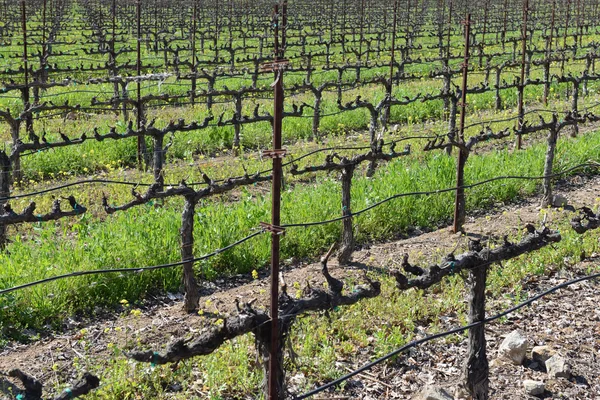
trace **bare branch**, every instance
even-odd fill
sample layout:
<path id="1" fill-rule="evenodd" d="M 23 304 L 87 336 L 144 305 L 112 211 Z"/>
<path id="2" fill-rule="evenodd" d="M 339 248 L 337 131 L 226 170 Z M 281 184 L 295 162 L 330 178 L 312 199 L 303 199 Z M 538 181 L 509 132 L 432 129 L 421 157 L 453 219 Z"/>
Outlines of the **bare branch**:
<path id="1" fill-rule="evenodd" d="M 529 233 L 520 243 L 514 244 L 510 243 L 506 240 L 502 246 L 494 249 L 483 249 L 479 252 L 475 251 L 471 251 L 455 257 L 451 254 L 444 259 L 441 264 L 432 266 L 424 270 L 422 275 L 413 279 L 409 279 L 397 270 L 393 274 L 396 279 L 398 289 L 402 290 L 406 290 L 414 287 L 422 289 L 428 288 L 439 282 L 446 276 L 465 270 L 469 270 L 489 265 L 498 262 L 514 258 L 526 253 L 536 250 L 561 240 L 561 235 L 557 232 L 551 231 L 546 227 L 540 232 Z"/>
<path id="2" fill-rule="evenodd" d="M 59 199 L 54 201 L 50 212 L 45 214 L 34 214 L 36 207 L 36 203 L 32 201 L 29 205 L 23 212 L 19 214 L 13 211 L 11 206 L 7 202 L 0 210 L 0 224 L 7 225 L 13 225 L 28 222 L 44 222 L 56 220 L 66 217 L 80 215 L 86 212 L 87 208 L 77 203 L 77 202 L 73 196 L 69 196 L 67 199 L 72 207 L 72 211 L 65 211 L 61 210 L 61 203 Z"/>

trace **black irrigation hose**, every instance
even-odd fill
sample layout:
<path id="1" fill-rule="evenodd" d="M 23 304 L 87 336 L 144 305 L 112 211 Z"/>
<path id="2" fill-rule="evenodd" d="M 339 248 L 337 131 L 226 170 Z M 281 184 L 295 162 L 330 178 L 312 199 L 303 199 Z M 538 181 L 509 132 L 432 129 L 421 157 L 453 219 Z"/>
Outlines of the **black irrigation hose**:
<path id="1" fill-rule="evenodd" d="M 345 150 L 367 150 L 371 149 L 371 146 L 344 146 L 336 147 L 320 148 L 305 154 L 281 165 L 285 167 L 293 164 L 303 159 L 315 154 L 328 151 Z M 431 135 L 429 136 L 411 136 L 397 139 L 384 144 L 388 146 L 392 144 L 397 144 L 401 142 L 411 140 L 426 139 L 430 139 L 439 138 L 439 135 Z M 265 172 L 270 172 L 270 170 Z"/>
<path id="2" fill-rule="evenodd" d="M 86 271 L 82 271 L 56 276 L 2 290 L 0 290 L 0 295 L 33 286 L 61 279 L 77 276 L 121 272 L 139 272 L 151 270 L 163 269 L 182 265 L 188 262 L 198 262 L 212 257 L 239 245 L 265 232 L 261 230 L 229 245 L 201 257 L 179 262 L 154 266 L 137 268 L 103 269 Z M 448 188 L 439 190 L 427 192 L 417 192 L 398 194 L 390 197 L 352 214 L 324 221 L 300 224 L 292 224 L 282 225 L 283 228 L 304 227 L 308 227 L 327 224 L 347 219 L 359 215 L 390 201 L 401 197 L 436 194 L 455 191 L 458 188 Z M 512 179 L 535 180 L 560 176 L 581 168 L 588 166 L 599 167 L 600 164 L 594 163 L 585 163 L 573 167 L 562 172 L 546 176 L 538 177 L 511 176 L 497 177 L 473 184 L 463 186 L 462 188 L 471 188 L 502 179 Z"/>
<path id="3" fill-rule="evenodd" d="M 66 188 L 85 184 L 98 183 L 121 185 L 149 187 L 154 183 L 142 183 L 136 182 L 101 179 L 89 179 L 70 183 L 34 192 L 11 196 L 4 197 L 0 197 L 0 202 L 5 201 L 26 198 L 48 193 L 60 190 Z M 371 149 L 371 146 L 335 146 L 333 147 L 321 148 L 311 151 L 283 164 L 282 167 L 286 167 L 315 154 L 328 151 L 333 151 L 366 150 Z M 433 136 L 413 136 L 397 139 L 385 145 L 396 144 L 405 141 L 411 140 L 440 138 L 434 134 Z M 187 183 L 187 186 L 198 186 L 207 185 L 206 181 Z M 222 179 L 213 181 L 213 183 L 218 183 L 223 182 L 228 179 L 240 179 L 244 176 L 237 176 L 237 177 Z M 271 172 L 273 169 L 266 169 L 255 173 L 261 175 Z M 177 186 L 177 184 L 164 183 L 164 186 Z"/>
<path id="4" fill-rule="evenodd" d="M 399 198 L 411 196 L 430 195 L 456 191 L 458 188 L 454 187 L 455 188 L 449 188 L 430 191 L 425 191 L 406 193 L 397 194 L 380 201 L 359 211 L 351 213 L 347 215 L 328 220 L 316 222 L 306 223 L 287 224 L 280 227 L 284 228 L 307 227 L 318 226 L 336 222 L 351 218 L 362 214 L 368 211 L 392 200 Z M 459 188 L 463 189 L 468 189 L 483 185 L 492 182 L 500 180 L 516 179 L 519 180 L 538 180 L 557 177 L 567 174 L 575 170 L 587 167 L 600 167 L 600 164 L 592 162 L 577 165 L 564 171 L 557 173 L 545 176 L 527 177 L 529 176 L 503 176 L 491 178 L 483 181 L 468 185 L 464 185 Z"/>
<path id="5" fill-rule="evenodd" d="M 514 116 L 512 117 L 508 117 L 500 119 L 489 120 L 481 121 L 469 124 L 464 127 L 465 130 L 476 126 L 487 125 L 497 123 L 508 122 L 516 120 L 520 117 L 518 116 Z M 559 110 L 537 109 L 530 109 L 525 112 L 524 115 L 525 116 L 532 114 L 541 113 L 550 113 L 554 114 L 563 113 L 564 111 Z M 584 108 L 586 112 L 592 109 L 596 108 L 600 106 L 600 102 L 597 102 L 585 107 Z"/>
<path id="6" fill-rule="evenodd" d="M 97 183 L 116 184 L 120 185 L 137 186 L 151 186 L 151 184 L 136 183 L 132 182 L 112 180 L 100 179 L 87 179 L 89 180 L 84 180 L 65 184 L 51 188 L 45 189 L 39 191 L 27 193 L 24 194 L 5 197 L 0 197 L 0 202 L 11 200 L 20 199 L 35 196 L 52 192 L 56 191 L 73 186 L 77 186 L 85 184 Z"/>
<path id="7" fill-rule="evenodd" d="M 137 268 L 100 269 L 96 270 L 80 271 L 51 277 L 36 281 L 5 289 L 0 290 L 0 295 L 2 295 L 19 290 L 49 282 L 77 276 L 92 275 L 114 273 L 137 273 L 147 271 L 164 269 L 182 265 L 190 262 L 194 263 L 211 258 L 217 255 L 233 248 L 265 232 L 261 230 L 233 243 L 225 247 L 219 249 L 200 257 L 178 262 L 152 266 Z"/>
<path id="8" fill-rule="evenodd" d="M 600 278 L 600 273 L 595 274 L 582 277 L 563 283 L 536 295 L 529 299 L 496 315 L 474 323 L 433 335 L 417 340 L 411 342 L 386 355 L 367 364 L 362 367 L 331 382 L 321 386 L 311 391 L 294 398 L 294 400 L 302 400 L 315 395 L 339 384 L 407 350 L 430 341 L 440 338 L 463 332 L 475 327 L 494 321 L 525 307 L 546 296 L 566 287 L 585 281 Z"/>
<path id="9" fill-rule="evenodd" d="M 71 183 L 39 191 L 19 195 L 4 197 L 0 197 L 0 201 L 5 201 L 30 197 L 55 191 L 70 187 L 84 184 L 95 183 L 116 184 L 121 185 L 136 186 L 151 187 L 152 183 L 141 183 L 122 181 L 99 179 L 91 179 Z M 342 146 L 340 147 L 331 147 L 318 149 L 305 154 L 283 164 L 282 167 L 286 167 L 312 155 L 326 151 L 345 150 L 361 150 L 370 149 L 370 146 Z M 390 142 L 389 144 L 396 144 L 407 140 L 428 139 L 439 138 L 441 135 L 433 135 L 429 136 L 413 136 L 401 138 Z M 197 186 L 206 185 L 206 182 L 193 182 L 186 185 L 191 186 Z M 271 172 L 272 168 L 260 171 L 256 173 L 260 175 Z M 224 179 L 214 181 L 214 183 L 224 182 Z M 177 186 L 173 184 L 165 184 L 165 186 Z M 502 122 L 500 120 L 486 122 Z M 592 108 L 600 105 L 600 102 L 595 105 Z M 474 123 L 472 126 L 479 125 Z"/>

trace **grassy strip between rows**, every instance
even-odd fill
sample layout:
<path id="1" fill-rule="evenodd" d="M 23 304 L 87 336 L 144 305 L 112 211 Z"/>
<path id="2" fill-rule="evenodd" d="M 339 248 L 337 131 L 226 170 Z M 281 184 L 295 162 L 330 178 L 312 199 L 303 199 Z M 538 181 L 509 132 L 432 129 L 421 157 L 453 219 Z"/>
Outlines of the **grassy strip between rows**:
<path id="1" fill-rule="evenodd" d="M 85 215 L 69 226 L 48 224 L 33 227 L 39 231 L 34 240 L 22 240 L 19 235 L 1 256 L 0 288 L 74 271 L 116 267 L 134 268 L 178 261 L 181 200 L 172 200 L 165 207 L 144 206 L 111 216 L 104 221 Z M 3 336 L 13 336 L 26 327 L 37 329 L 58 327 L 65 317 L 81 311 L 89 312 L 99 307 L 116 305 L 122 298 L 134 303 L 150 292 L 179 290 L 181 278 L 180 267 L 154 272 L 128 275 L 112 274 L 73 278 L 6 295 L 0 298 L 0 318 Z M 452 187 L 455 174 L 455 160 L 438 152 L 418 155 L 408 160 L 399 160 L 382 166 L 373 180 L 358 176 L 353 185 L 353 210 L 358 210 L 395 194 Z M 200 255 L 225 246 L 248 234 L 262 222 L 269 220 L 270 200 L 269 195 L 254 195 L 243 189 L 237 202 L 208 202 L 197 207 L 195 231 L 195 254 Z M 401 198 L 385 204 L 357 218 L 355 222 L 357 240 L 362 243 L 394 237 L 410 226 L 433 227 L 448 220 L 452 212 L 453 193 Z M 283 223 L 299 223 L 323 220 L 340 216 L 340 185 L 335 176 L 319 178 L 315 183 L 286 188 L 283 195 L 282 218 Z M 495 151 L 481 155 L 473 155 L 467 164 L 466 181 L 472 183 L 500 175 L 542 176 L 545 145 L 541 143 L 519 152 Z M 269 237 L 265 235 L 197 265 L 198 275 L 209 279 L 221 275 L 249 272 L 266 266 L 269 253 Z M 282 244 L 283 258 L 303 258 L 314 256 L 339 237 L 340 222 L 317 227 L 290 229 Z M 491 183 L 468 191 L 468 209 L 473 210 L 532 194 L 539 188 L 540 181 L 505 180 Z M 556 171 L 599 157 L 600 153 L 600 131 L 571 140 L 559 141 Z"/>
<path id="2" fill-rule="evenodd" d="M 61 178 L 63 173 L 86 175 L 94 171 L 110 171 L 115 168 L 136 165 L 136 139 L 121 140 L 107 140 L 100 142 L 89 140 L 80 145 L 40 152 L 23 158 L 23 182 Z M 170 160 L 191 160 L 197 154 L 217 154 L 233 147 L 234 127 L 210 127 L 198 132 L 177 133 L 167 155 Z M 364 109 L 339 114 L 333 93 L 324 98 L 320 134 L 324 137 L 337 137 L 346 135 L 350 132 L 367 129 L 370 114 Z M 126 129 L 126 124 L 115 117 L 104 116 L 74 121 L 65 121 L 61 119 L 52 119 L 44 122 L 44 128 L 50 141 L 60 140 L 58 134 L 59 129 L 68 136 L 78 137 L 85 131 L 89 137 L 95 126 L 105 133 L 109 126 L 117 126 L 120 133 Z M 405 106 L 391 108 L 391 122 L 403 124 L 442 119 L 443 101 L 414 102 Z M 242 128 L 241 145 L 243 149 L 267 148 L 271 141 L 271 130 L 269 122 L 246 125 Z M 196 119 L 201 121 L 208 115 L 203 106 L 171 108 L 165 110 L 156 110 L 154 115 L 148 115 L 149 120 L 156 118 L 156 126 L 163 127 L 171 120 L 176 120 L 184 116 L 188 120 Z M 303 118 L 286 118 L 283 123 L 287 141 L 291 143 L 312 138 L 312 113 L 306 112 Z M 436 81 L 412 82 L 396 88 L 394 92 L 397 98 L 412 97 L 419 93 L 437 92 Z M 469 96 L 469 105 L 474 110 L 494 110 L 495 93 L 489 92 Z M 348 101 L 359 95 L 376 103 L 383 98 L 384 92 L 380 87 L 367 86 L 357 88 L 347 97 Z M 553 83 L 551 100 L 556 101 L 557 109 L 563 108 L 562 95 L 567 85 Z M 540 102 L 543 86 L 527 87 L 527 103 Z M 509 108 L 517 104 L 516 91 L 505 90 L 502 95 L 504 107 Z M 596 92 L 598 84 L 591 82 L 588 86 L 591 96 L 585 99 L 587 104 L 596 104 Z M 310 95 L 304 95 L 292 101 L 303 101 L 312 104 L 313 100 Z M 273 105 L 268 101 L 262 101 L 268 110 Z M 248 110 L 245 114 L 250 113 L 254 105 L 249 102 Z M 147 139 L 148 149 L 152 148 L 151 140 Z M 222 109 L 218 108 L 213 114 L 218 115 Z M 7 136 L 1 137 L 7 141 Z"/>

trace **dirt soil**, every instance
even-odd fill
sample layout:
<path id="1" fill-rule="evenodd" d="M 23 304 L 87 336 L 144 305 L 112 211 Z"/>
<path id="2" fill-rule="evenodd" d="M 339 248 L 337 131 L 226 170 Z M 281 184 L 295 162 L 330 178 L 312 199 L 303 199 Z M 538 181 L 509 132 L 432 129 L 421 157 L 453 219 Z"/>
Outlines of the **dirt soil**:
<path id="1" fill-rule="evenodd" d="M 235 312 L 234 299 L 247 300 L 257 298 L 257 307 L 266 307 L 268 300 L 269 276 L 260 276 L 257 280 L 246 275 L 204 284 L 200 305 L 205 315 L 189 314 L 182 311 L 181 296 L 176 294 L 152 301 L 137 314 L 125 305 L 121 313 L 97 321 L 69 320 L 65 331 L 28 344 L 10 343 L 0 351 L 0 373 L 18 367 L 43 381 L 61 376 L 61 381 L 72 379 L 68 371 L 74 357 L 84 360 L 110 356 L 109 342 L 124 348 L 136 342 L 156 348 L 176 337 L 191 337 L 214 319 Z M 545 380 L 547 392 L 540 398 L 583 399 L 600 399 L 600 311 L 596 306 L 600 301 L 597 281 L 591 281 L 561 291 L 509 317 L 508 322 L 487 324 L 489 357 L 493 361 L 499 345 L 505 336 L 514 329 L 520 329 L 527 337 L 530 345 L 549 344 L 566 357 L 573 366 L 574 378 L 550 380 L 543 371 L 527 362 L 521 367 L 491 361 L 491 399 L 527 399 L 521 383 L 523 379 Z M 466 349 L 464 342 L 457 345 L 438 340 L 419 347 L 398 358 L 397 362 L 373 369 L 352 379 L 346 386 L 344 393 L 324 393 L 314 398 L 323 399 L 411 399 L 427 384 L 440 384 L 460 399 L 463 391 L 455 383 L 460 381 Z M 333 259 L 330 263 L 330 272 L 337 278 L 353 276 L 360 281 L 365 269 L 385 272 L 399 266 L 404 252 L 415 258 L 421 254 L 445 254 L 466 249 L 466 237 L 452 233 L 445 227 L 430 233 L 414 229 L 409 238 L 365 246 L 354 253 L 350 266 L 339 266 Z M 497 237 L 516 232 L 528 222 L 540 226 L 540 198 L 536 197 L 509 205 L 497 204 L 495 209 L 472 213 L 464 229 L 470 237 Z M 600 195 L 600 177 L 576 177 L 559 182 L 556 192 L 564 195 L 575 208 L 593 204 Z M 532 295 L 583 273 L 587 264 L 598 260 L 592 259 L 551 275 L 525 281 L 526 295 Z M 283 268 L 286 283 L 300 282 L 303 287 L 308 280 L 312 286 L 322 284 L 319 263 L 291 263 Z M 440 316 L 442 327 L 452 328 L 459 325 L 456 315 Z M 570 217 L 572 212 L 567 209 L 548 214 L 546 223 L 551 227 L 554 218 Z M 509 306 L 508 300 L 492 302 L 488 305 L 490 315 Z M 339 367 L 345 369 L 354 369 L 370 360 L 358 358 Z M 0 379 L 0 394 L 10 383 L 6 380 Z M 418 328 L 421 336 L 425 336 L 430 327 L 426 325 Z"/>
<path id="2" fill-rule="evenodd" d="M 507 321 L 486 324 L 486 335 L 488 355 L 490 362 L 490 399 L 600 399 L 600 311 L 596 305 L 599 299 L 598 280 L 574 285 L 549 296 L 509 316 Z M 441 387 L 457 399 L 470 399 L 461 385 L 463 366 L 467 351 L 465 340 L 456 345 L 440 339 L 422 345 L 403 354 L 391 365 L 379 366 L 352 379 L 347 385 L 347 395 L 336 399 L 422 399 L 417 395 L 424 387 L 435 386 Z M 572 378 L 551 379 L 543 366 L 531 360 L 531 348 L 545 344 L 567 359 L 572 367 Z M 528 344 L 527 358 L 522 365 L 514 365 L 498 359 L 498 349 L 506 336 L 517 329 L 527 338 Z M 571 279 L 585 274 L 586 263 L 581 263 L 569 271 L 530 280 L 525 294 L 531 296 Z M 522 382 L 527 379 L 544 382 L 546 390 L 541 396 L 526 395 Z M 451 329 L 460 325 L 456 315 L 440 316 L 441 329 Z M 508 301 L 488 304 L 488 315 L 493 315 L 513 306 Z M 350 371 L 362 364 L 354 362 L 346 364 L 340 363 L 340 368 Z M 417 327 L 419 334 L 416 339 L 427 336 L 428 326 Z M 335 397 L 323 395 L 323 399 Z"/>

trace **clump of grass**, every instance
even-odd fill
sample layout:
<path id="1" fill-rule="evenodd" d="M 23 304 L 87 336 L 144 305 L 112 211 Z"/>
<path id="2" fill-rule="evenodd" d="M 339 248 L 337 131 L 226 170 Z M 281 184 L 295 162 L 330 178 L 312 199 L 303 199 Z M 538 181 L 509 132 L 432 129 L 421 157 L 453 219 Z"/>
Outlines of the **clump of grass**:
<path id="1" fill-rule="evenodd" d="M 102 221 L 84 216 L 69 226 L 47 224 L 39 226 L 35 241 L 16 239 L 0 257 L 4 267 L 0 279 L 5 287 L 73 271 L 115 267 L 134 268 L 171 262 L 179 260 L 179 237 L 181 200 L 173 200 L 160 207 L 144 206 L 111 216 Z M 2 297 L 0 311 L 4 335 L 14 335 L 24 327 L 39 328 L 47 324 L 60 325 L 62 317 L 77 312 L 115 304 L 123 297 L 134 303 L 150 291 L 179 290 L 181 279 L 180 268 L 124 275 L 114 274 L 82 277 L 59 281 Z M 454 183 L 454 160 L 441 154 L 428 153 L 397 160 L 381 167 L 376 179 L 357 178 L 353 187 L 353 207 L 356 211 L 395 194 L 452 187 Z M 269 218 L 269 195 L 247 194 L 234 203 L 208 202 L 197 207 L 195 230 L 195 254 L 201 255 L 225 246 L 243 237 Z M 361 243 L 394 237 L 410 226 L 435 227 L 449 220 L 453 202 L 452 192 L 419 197 L 407 196 L 387 203 L 355 219 L 357 241 Z M 333 177 L 321 177 L 313 184 L 290 187 L 283 193 L 283 223 L 303 223 L 335 218 L 341 214 L 340 183 Z M 523 151 L 511 154 L 501 151 L 471 156 L 466 171 L 466 182 L 475 182 L 496 176 L 500 170 L 506 175 L 541 176 L 544 144 L 537 144 Z M 219 275 L 249 273 L 268 264 L 269 244 L 266 234 L 198 265 L 197 272 L 202 279 L 211 279 Z M 340 235 L 340 222 L 313 227 L 291 229 L 282 244 L 282 258 L 305 258 L 318 254 Z M 502 180 L 467 191 L 468 209 L 487 207 L 496 202 L 504 202 L 532 194 L 540 186 L 538 181 Z M 558 168 L 566 168 L 599 156 L 600 132 L 571 140 L 560 141 Z"/>

